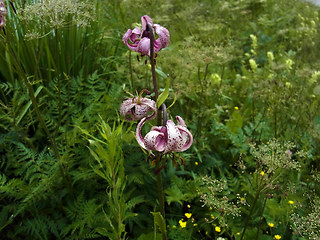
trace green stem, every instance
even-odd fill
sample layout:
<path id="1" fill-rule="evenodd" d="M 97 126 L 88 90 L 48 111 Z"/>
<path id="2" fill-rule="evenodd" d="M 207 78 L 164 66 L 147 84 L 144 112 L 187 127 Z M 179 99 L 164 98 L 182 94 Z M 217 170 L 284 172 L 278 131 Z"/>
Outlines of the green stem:
<path id="1" fill-rule="evenodd" d="M 158 97 L 159 95 L 157 83 L 155 67 L 154 54 L 154 39 L 153 26 L 149 23 L 147 23 L 147 31 L 149 32 L 150 40 L 150 60 L 152 76 L 153 83 L 155 95 L 155 101 L 157 102 Z M 157 187 L 158 193 L 159 209 L 165 223 L 165 210 L 164 201 L 163 184 L 161 171 L 160 170 L 157 174 Z M 161 160 L 162 154 L 158 154 L 156 158 L 156 167 L 158 170 L 161 166 Z M 162 119 L 161 120 L 161 115 L 159 112 L 159 108 L 157 115 L 157 125 L 161 125 Z M 166 240 L 167 239 L 166 232 L 162 232 L 162 240 Z"/>
<path id="2" fill-rule="evenodd" d="M 265 197 L 263 206 L 261 210 L 259 223 L 257 229 L 256 238 L 254 239 L 258 240 L 259 239 L 259 235 L 260 227 L 262 222 L 264 210 L 266 205 L 267 199 L 267 197 Z"/>
<path id="3" fill-rule="evenodd" d="M 133 77 L 132 62 L 132 55 L 130 50 L 129 52 L 129 64 L 130 78 L 131 89 L 134 89 L 133 82 Z"/>
<path id="4" fill-rule="evenodd" d="M 248 226 L 248 224 L 253 213 L 253 211 L 257 202 L 258 201 L 261 190 L 259 188 L 258 190 L 255 197 L 251 207 L 250 210 L 249 214 L 246 220 L 244 228 L 241 235 L 240 240 L 243 240 L 244 236 L 245 233 Z"/>

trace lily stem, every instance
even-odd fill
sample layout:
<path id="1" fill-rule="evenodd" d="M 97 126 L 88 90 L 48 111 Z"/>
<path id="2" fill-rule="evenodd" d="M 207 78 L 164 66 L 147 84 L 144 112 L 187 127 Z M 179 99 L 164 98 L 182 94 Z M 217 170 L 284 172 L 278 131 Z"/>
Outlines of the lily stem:
<path id="1" fill-rule="evenodd" d="M 155 101 L 157 102 L 158 97 L 159 95 L 157 83 L 155 67 L 154 52 L 154 35 L 153 28 L 152 24 L 148 23 L 147 24 L 147 32 L 149 33 L 150 43 L 150 61 L 152 76 L 153 83 L 155 95 Z M 163 184 L 161 171 L 160 170 L 157 174 L 157 187 L 158 193 L 159 209 L 165 223 L 165 210 L 164 201 Z M 156 167 L 158 170 L 161 166 L 161 154 L 158 154 L 156 158 Z M 157 118 L 157 126 L 161 125 L 162 119 L 161 120 L 161 115 L 159 112 L 160 109 L 158 109 Z M 162 232 L 162 240 L 166 240 L 167 239 L 166 235 L 166 231 Z M 166 108 L 164 104 L 162 106 L 162 110 L 166 113 Z M 163 120 L 166 121 L 166 119 Z"/>

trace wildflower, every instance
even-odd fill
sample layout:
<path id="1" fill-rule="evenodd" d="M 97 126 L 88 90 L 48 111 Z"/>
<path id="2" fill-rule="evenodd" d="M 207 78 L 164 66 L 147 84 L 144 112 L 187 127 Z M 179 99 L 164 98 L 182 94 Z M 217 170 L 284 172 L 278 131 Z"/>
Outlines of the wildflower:
<path id="1" fill-rule="evenodd" d="M 286 63 L 286 65 L 287 71 L 288 71 L 292 70 L 292 66 L 294 63 L 291 59 L 287 59 L 285 63 Z"/>
<path id="2" fill-rule="evenodd" d="M 281 238 L 281 236 L 279 235 L 275 235 L 274 238 L 278 240 L 282 239 Z"/>
<path id="3" fill-rule="evenodd" d="M 257 65 L 254 59 L 250 59 L 249 62 L 251 68 L 253 72 L 256 72 L 258 67 L 257 66 Z"/>
<path id="4" fill-rule="evenodd" d="M 182 227 L 180 228 L 185 228 L 187 223 L 188 222 L 184 222 L 182 218 L 180 221 L 179 219 L 179 225 Z"/>
<path id="5" fill-rule="evenodd" d="M 140 146 L 147 150 L 154 150 L 160 152 L 164 154 L 171 151 L 178 152 L 182 152 L 188 149 L 192 144 L 193 140 L 193 136 L 187 128 L 184 121 L 180 116 L 176 116 L 178 124 L 176 126 L 172 120 L 168 120 L 165 126 L 153 126 L 150 131 L 143 139 L 141 132 L 142 127 L 146 121 L 146 118 L 143 118 L 139 123 L 137 127 L 136 134 L 136 138 Z"/>
<path id="6" fill-rule="evenodd" d="M 268 223 L 268 226 L 272 228 L 274 227 L 274 223 Z"/>
<path id="7" fill-rule="evenodd" d="M 195 227 L 199 224 L 196 223 L 194 223 L 193 226 Z"/>
<path id="8" fill-rule="evenodd" d="M 185 216 L 189 219 L 192 215 L 192 213 L 185 213 Z"/>
<path id="9" fill-rule="evenodd" d="M 273 53 L 269 51 L 270 52 L 267 52 L 268 61 L 270 62 L 270 63 L 274 61 L 274 57 Z"/>
<path id="10" fill-rule="evenodd" d="M 292 87 L 292 84 L 289 82 L 285 82 L 286 87 L 288 88 Z"/>
<path id="11" fill-rule="evenodd" d="M 139 96 L 137 97 L 128 99 L 123 102 L 120 107 L 120 115 L 129 121 L 135 121 L 140 120 L 145 117 L 148 119 L 152 119 L 155 118 L 157 110 L 156 103 L 156 102 L 150 99 L 146 98 L 142 98 Z"/>
<path id="12" fill-rule="evenodd" d="M 147 31 L 147 25 L 148 23 L 152 25 L 159 38 L 154 41 L 154 52 L 157 53 L 163 48 L 167 47 L 169 44 L 169 37 L 170 39 L 169 31 L 165 28 L 161 26 L 158 24 L 153 24 L 153 23 L 150 17 L 146 15 L 145 15 L 141 17 L 142 25 L 141 30 L 139 27 L 135 27 L 133 30 L 129 29 L 127 31 L 124 35 L 122 39 L 123 42 L 128 46 L 130 50 L 141 53 L 144 57 L 144 55 L 149 55 L 150 53 L 150 40 L 149 35 Z"/>
<path id="13" fill-rule="evenodd" d="M 266 174 L 264 173 L 266 172 L 262 171 L 260 172 L 261 176 L 264 176 Z"/>
<path id="14" fill-rule="evenodd" d="M 285 152 L 288 157 L 291 157 L 292 153 L 289 149 L 287 150 L 285 151 L 287 152 Z"/>
<path id="15" fill-rule="evenodd" d="M 217 226 L 215 228 L 216 233 L 217 232 L 221 232 L 221 228 Z"/>
<path id="16" fill-rule="evenodd" d="M 192 207 L 188 204 L 187 207 L 190 208 Z"/>
<path id="17" fill-rule="evenodd" d="M 199 163 L 197 162 L 195 162 L 196 167 Z"/>
<path id="18" fill-rule="evenodd" d="M 215 74 L 211 74 L 211 81 L 212 85 L 220 85 L 221 81 L 221 79 L 220 74 L 219 76 L 216 72 Z"/>
<path id="19" fill-rule="evenodd" d="M 294 201 L 290 200 L 287 202 L 291 205 L 294 204 Z"/>
<path id="20" fill-rule="evenodd" d="M 250 39 L 251 37 L 252 44 L 251 44 L 253 49 L 257 49 L 258 45 L 258 41 L 256 36 L 252 34 L 250 34 Z"/>
<path id="21" fill-rule="evenodd" d="M 234 107 L 235 110 L 239 110 L 239 107 L 235 106 L 237 107 Z"/>

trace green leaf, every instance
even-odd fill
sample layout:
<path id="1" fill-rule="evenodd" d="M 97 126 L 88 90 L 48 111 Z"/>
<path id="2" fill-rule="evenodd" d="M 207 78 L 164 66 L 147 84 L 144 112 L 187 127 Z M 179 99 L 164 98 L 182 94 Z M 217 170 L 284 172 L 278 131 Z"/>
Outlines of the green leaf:
<path id="1" fill-rule="evenodd" d="M 165 221 L 163 217 L 160 212 L 152 212 L 150 213 L 154 216 L 154 220 L 155 224 L 159 227 L 160 231 L 162 234 L 166 234 L 166 226 Z"/>
<path id="2" fill-rule="evenodd" d="M 17 118 L 16 124 L 18 125 L 24 116 L 26 114 L 32 103 L 30 99 L 29 101 L 25 106 L 20 114 Z M 36 91 L 35 93 L 35 97 L 37 97 L 37 96 L 43 88 L 43 86 L 39 86 Z"/>
<path id="3" fill-rule="evenodd" d="M 157 108 L 159 108 L 165 101 L 168 98 L 169 94 L 169 86 L 170 80 L 169 75 L 166 80 L 166 85 L 165 89 L 159 96 L 157 100 Z"/>
<path id="4" fill-rule="evenodd" d="M 167 76 L 161 69 L 157 68 L 155 68 L 156 73 L 157 73 L 164 79 L 168 78 L 167 77 Z"/>

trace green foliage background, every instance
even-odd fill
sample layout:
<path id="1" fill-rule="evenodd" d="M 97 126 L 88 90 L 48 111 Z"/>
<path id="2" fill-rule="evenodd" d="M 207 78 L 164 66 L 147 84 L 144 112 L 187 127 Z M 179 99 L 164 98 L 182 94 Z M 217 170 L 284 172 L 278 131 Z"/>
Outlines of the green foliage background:
<path id="1" fill-rule="evenodd" d="M 179 114 L 185 120 L 195 139 L 193 146 L 186 152 L 174 156 L 184 160 L 184 164 L 176 167 L 170 160 L 162 171 L 166 204 L 168 239 L 241 239 L 273 239 L 276 234 L 285 239 L 318 239 L 320 226 L 319 206 L 320 78 L 320 53 L 318 49 L 320 38 L 319 8 L 305 2 L 294 0 L 239 0 L 118 1 L 95 1 L 63 0 L 51 1 L 15 0 L 14 4 L 17 11 L 16 15 L 7 0 L 8 15 L 5 31 L 0 37 L 0 239 L 158 239 L 160 232 L 151 212 L 157 212 L 156 175 L 145 154 L 134 140 L 135 123 L 124 122 L 118 115 L 119 106 L 128 94 L 145 88 L 152 89 L 151 72 L 143 59 L 136 61 L 137 53 L 130 53 L 121 40 L 127 29 L 140 22 L 140 17 L 146 14 L 170 31 L 170 45 L 157 55 L 157 68 L 170 76 L 171 86 L 167 105 L 177 99 L 169 113 L 172 118 Z M 165 80 L 158 76 L 159 86 L 165 88 Z M 180 219 L 187 222 L 186 229 L 179 225 Z M 193 214 L 189 220 L 184 214 L 188 212 Z"/>

